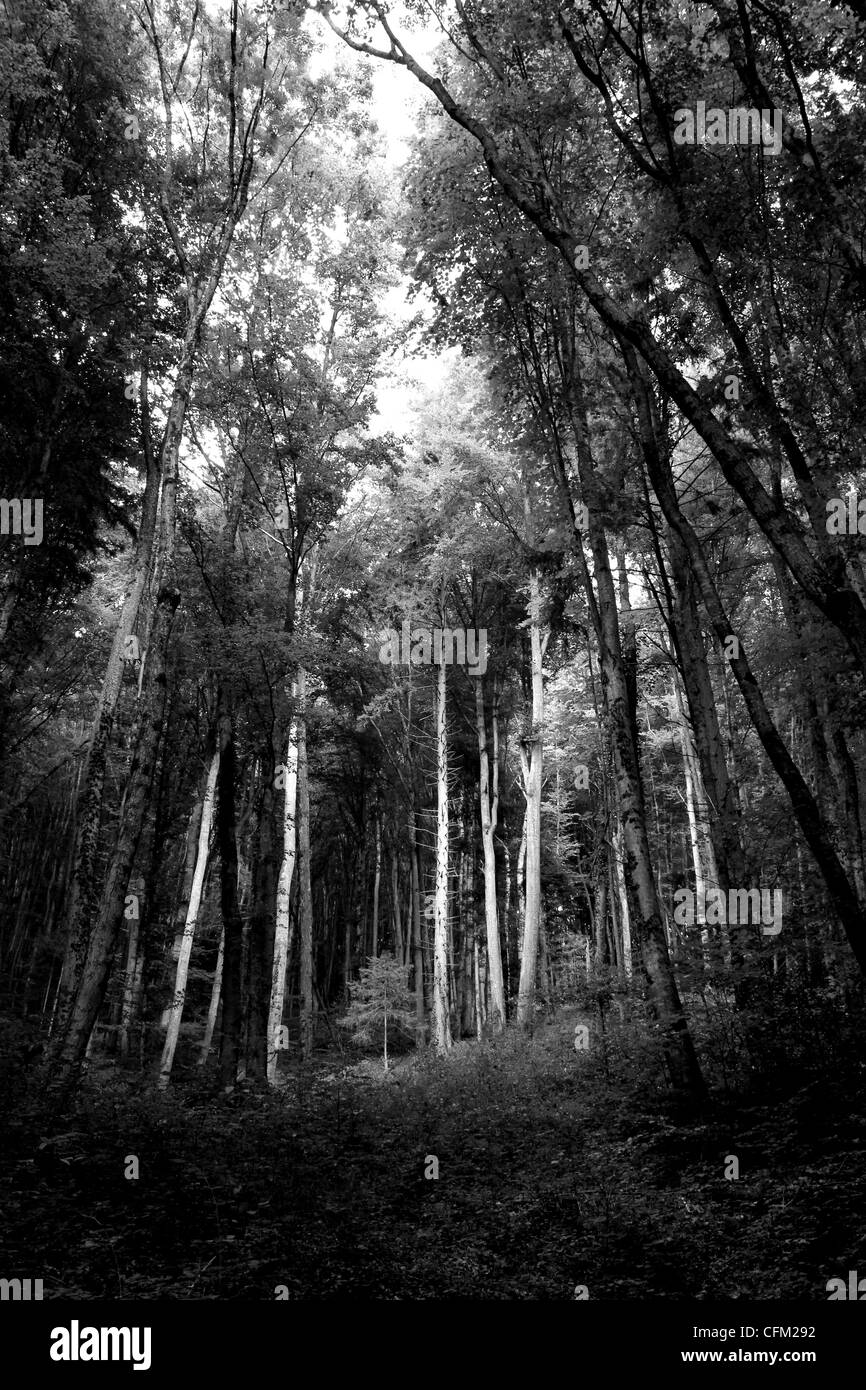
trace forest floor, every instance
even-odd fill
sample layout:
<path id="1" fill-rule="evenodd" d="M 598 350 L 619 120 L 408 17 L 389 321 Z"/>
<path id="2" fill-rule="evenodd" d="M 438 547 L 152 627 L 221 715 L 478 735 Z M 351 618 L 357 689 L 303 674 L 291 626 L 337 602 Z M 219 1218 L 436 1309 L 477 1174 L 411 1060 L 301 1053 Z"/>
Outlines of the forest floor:
<path id="1" fill-rule="evenodd" d="M 459 1042 L 444 1061 L 408 1054 L 384 1074 L 380 1062 L 321 1054 L 306 1069 L 288 1062 L 280 1089 L 267 1095 L 240 1087 L 231 1096 L 214 1098 L 213 1081 L 189 1071 L 162 1095 L 114 1069 L 92 1069 L 76 1107 L 50 1130 L 35 1130 L 20 1107 L 4 1125 L 0 1208 L 3 1275 L 43 1278 L 46 1298 L 273 1300 L 277 1295 L 294 1299 L 569 1299 L 584 1285 L 591 1299 L 774 1298 L 826 1300 L 826 1280 L 866 1266 L 866 1122 L 861 1071 L 856 1085 L 842 1072 L 759 1098 L 717 1094 L 701 1115 L 683 1116 L 613 1048 L 607 1058 L 574 1052 L 572 1013 L 565 1009 L 525 1041 L 510 1033 L 494 1043 Z M 725 1179 L 730 1154 L 738 1158 L 739 1179 Z"/>

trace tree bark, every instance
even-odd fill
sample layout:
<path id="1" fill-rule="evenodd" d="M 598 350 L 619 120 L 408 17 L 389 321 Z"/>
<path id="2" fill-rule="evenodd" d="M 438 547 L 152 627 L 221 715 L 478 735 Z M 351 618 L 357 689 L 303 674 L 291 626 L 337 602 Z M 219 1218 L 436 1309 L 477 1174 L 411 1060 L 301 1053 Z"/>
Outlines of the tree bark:
<path id="1" fill-rule="evenodd" d="M 540 821 L 543 766 L 543 728 L 544 718 L 543 659 L 547 636 L 542 636 L 540 618 L 540 577 L 536 568 L 530 572 L 530 600 L 529 604 L 532 696 L 530 733 L 519 745 L 526 803 L 525 833 L 526 837 L 525 874 L 526 878 L 524 930 L 518 991 L 517 1024 L 525 1028 L 532 1021 L 536 985 L 541 909 L 541 828 Z"/>
<path id="2" fill-rule="evenodd" d="M 301 1059 L 305 1061 L 311 1057 L 313 1046 L 313 914 L 311 880 L 311 852 L 306 711 L 306 671 L 300 668 L 298 675 L 297 737 L 298 741 L 298 840 L 301 1034 Z"/>
<path id="3" fill-rule="evenodd" d="M 159 1089 L 165 1089 L 169 1084 L 183 1013 L 190 960 L 202 897 L 202 891 L 209 855 L 211 830 L 213 821 L 215 794 L 220 755 L 217 741 L 207 772 L 197 849 L 196 864 L 177 963 L 174 995 L 170 1006 L 169 1019 L 159 1071 Z"/>
<path id="4" fill-rule="evenodd" d="M 738 656 L 729 662 L 758 736 L 773 766 L 789 794 L 795 814 L 820 870 L 860 968 L 866 974 L 866 915 L 840 861 L 818 806 L 798 768 L 791 757 L 767 707 L 741 642 Z M 731 633 L 731 626 L 710 572 L 698 538 L 680 508 L 668 462 L 656 436 L 648 392 L 633 354 L 625 352 L 625 358 L 634 390 L 639 415 L 642 446 L 650 480 L 668 523 L 677 530 L 685 546 L 706 608 L 721 648 Z"/>
<path id="5" fill-rule="evenodd" d="M 232 1090 L 237 1082 L 242 1018 L 242 971 L 243 937 L 242 919 L 238 899 L 238 856 L 236 818 L 236 757 L 233 712 L 227 691 L 222 686 L 218 696 L 218 732 L 220 748 L 218 787 L 217 835 L 220 855 L 220 895 L 224 940 L 223 963 L 223 999 L 220 1053 L 220 1082 L 224 1089 Z"/>
<path id="6" fill-rule="evenodd" d="M 69 1014 L 67 1026 L 59 1037 L 54 1053 L 57 1063 L 57 1083 L 64 1088 L 73 1081 L 81 1064 L 104 997 L 116 943 L 122 925 L 126 892 L 142 830 L 160 748 L 167 696 L 166 660 L 173 619 L 181 597 L 176 589 L 160 590 L 151 644 L 152 648 L 134 751 L 121 812 L 120 826 L 94 928 L 90 935 L 79 982 Z"/>
<path id="7" fill-rule="evenodd" d="M 221 930 L 217 957 L 205 1029 L 199 1056 L 199 1065 L 205 1065 L 209 1058 L 220 1000 L 223 970 L 225 934 L 224 929 Z"/>
<path id="8" fill-rule="evenodd" d="M 291 951 L 291 891 L 297 852 L 296 822 L 297 804 L 298 760 L 297 723 L 293 717 L 290 731 L 287 751 L 283 814 L 283 853 L 277 888 L 277 894 L 271 993 L 267 1034 L 268 1046 L 267 1079 L 272 1084 L 276 1075 L 278 1051 L 277 1042 L 283 1018 L 287 965 Z M 297 680 L 293 693 L 297 699 Z"/>
<path id="9" fill-rule="evenodd" d="M 417 819 L 414 803 L 410 811 L 409 831 L 410 845 L 411 909 L 412 946 L 413 952 L 416 1035 L 419 1045 L 424 1042 L 426 1031 L 424 984 L 423 949 L 421 929 L 421 894 L 417 836 Z"/>
<path id="10" fill-rule="evenodd" d="M 434 912 L 433 1011 L 433 1039 L 437 1053 L 444 1054 L 452 1045 L 450 1023 L 448 988 L 448 938 L 449 828 L 446 702 L 446 666 L 444 660 L 440 660 L 437 673 L 436 696 L 437 802 L 436 870 L 435 877 Z"/>
<path id="11" fill-rule="evenodd" d="M 373 902 L 372 935 L 372 957 L 376 958 L 378 954 L 379 920 L 379 909 L 382 851 L 382 825 L 380 813 L 377 811 L 375 818 L 375 860 Z"/>
<path id="12" fill-rule="evenodd" d="M 491 789 L 484 702 L 483 681 L 478 677 L 475 686 L 476 718 L 480 762 L 479 793 L 484 864 L 485 914 L 488 972 L 490 985 L 490 1013 L 494 1033 L 502 1032 L 505 1025 L 505 1004 L 497 902 L 495 844 L 494 838 L 498 822 L 499 785 L 498 742 L 498 716 L 495 698 L 492 714 L 494 747 L 493 768 L 493 784 Z"/>

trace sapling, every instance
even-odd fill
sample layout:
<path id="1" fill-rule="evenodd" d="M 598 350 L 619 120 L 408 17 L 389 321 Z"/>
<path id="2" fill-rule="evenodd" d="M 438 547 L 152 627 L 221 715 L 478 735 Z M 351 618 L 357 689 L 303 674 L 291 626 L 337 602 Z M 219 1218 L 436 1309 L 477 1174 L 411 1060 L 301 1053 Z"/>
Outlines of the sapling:
<path id="1" fill-rule="evenodd" d="M 351 1029 L 357 1042 L 369 1041 L 375 1028 L 382 1027 L 384 1036 L 383 1070 L 388 1070 L 388 1029 L 390 1025 L 411 1034 L 415 1027 L 414 1002 L 408 987 L 408 969 L 389 952 L 369 960 L 368 964 L 360 969 L 358 979 L 351 983 L 349 1008 L 341 1021 L 341 1026 Z"/>

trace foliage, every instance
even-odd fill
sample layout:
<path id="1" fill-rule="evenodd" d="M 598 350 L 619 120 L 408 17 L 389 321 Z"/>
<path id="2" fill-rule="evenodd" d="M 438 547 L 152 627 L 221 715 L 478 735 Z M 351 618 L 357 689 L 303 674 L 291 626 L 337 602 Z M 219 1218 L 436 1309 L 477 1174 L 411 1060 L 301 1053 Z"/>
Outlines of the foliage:
<path id="1" fill-rule="evenodd" d="M 357 1042 L 365 1043 L 374 1038 L 383 1037 L 383 1069 L 388 1070 L 388 1032 L 389 1026 L 410 1035 L 415 1025 L 411 994 L 408 987 L 406 967 L 390 952 L 370 959 L 367 965 L 360 968 L 358 977 L 350 986 L 350 1005 L 341 1021 L 341 1025 L 351 1031 Z"/>

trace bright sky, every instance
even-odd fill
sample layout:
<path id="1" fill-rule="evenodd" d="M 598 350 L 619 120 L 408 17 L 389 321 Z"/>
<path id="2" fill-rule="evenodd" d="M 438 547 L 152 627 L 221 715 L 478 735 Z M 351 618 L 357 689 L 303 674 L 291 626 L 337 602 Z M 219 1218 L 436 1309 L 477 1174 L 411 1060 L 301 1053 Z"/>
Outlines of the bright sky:
<path id="1" fill-rule="evenodd" d="M 324 47 L 319 70 L 340 64 L 350 68 L 361 64 L 372 79 L 373 88 L 372 113 L 384 137 L 386 148 L 385 158 L 395 181 L 399 180 L 401 167 L 408 156 L 408 140 L 417 124 L 419 108 L 423 105 L 435 105 L 435 99 L 402 67 L 355 53 L 339 40 L 320 17 L 310 14 L 306 20 Z M 392 363 L 390 378 L 381 380 L 377 388 L 378 411 L 371 421 L 371 433 L 405 433 L 409 425 L 410 403 L 418 388 L 426 389 L 434 386 L 443 379 L 454 352 L 441 354 L 403 355 Z M 426 68 L 435 68 L 433 53 L 438 40 L 438 30 L 433 26 L 409 29 L 399 14 L 401 7 L 392 6 L 393 23 L 396 32 L 406 39 L 410 53 Z M 397 323 L 404 323 L 424 306 L 420 297 L 410 303 L 408 296 L 409 281 L 405 279 L 393 286 L 383 300 L 383 310 Z"/>

